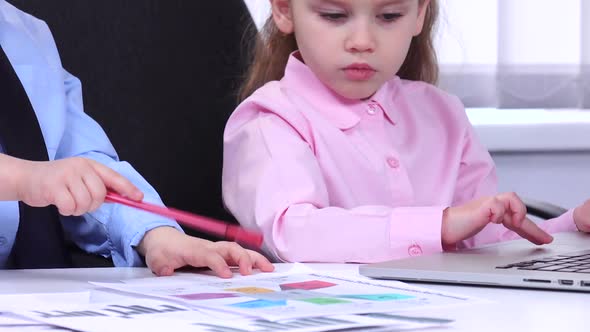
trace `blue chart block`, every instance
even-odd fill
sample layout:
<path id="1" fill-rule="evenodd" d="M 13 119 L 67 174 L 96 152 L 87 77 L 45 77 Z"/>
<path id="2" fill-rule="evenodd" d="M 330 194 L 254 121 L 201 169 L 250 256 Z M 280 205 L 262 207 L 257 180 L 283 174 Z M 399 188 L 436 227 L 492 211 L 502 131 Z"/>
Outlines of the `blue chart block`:
<path id="1" fill-rule="evenodd" d="M 250 309 L 279 306 L 286 306 L 288 301 L 284 300 L 275 301 L 265 300 L 252 300 L 254 301 L 250 301 L 241 303 L 231 304 L 231 306 L 236 307 Z"/>

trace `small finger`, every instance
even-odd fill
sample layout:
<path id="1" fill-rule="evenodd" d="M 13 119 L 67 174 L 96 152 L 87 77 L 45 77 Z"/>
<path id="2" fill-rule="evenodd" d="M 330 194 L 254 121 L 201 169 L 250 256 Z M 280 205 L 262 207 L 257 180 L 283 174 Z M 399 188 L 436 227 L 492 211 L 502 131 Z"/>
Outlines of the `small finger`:
<path id="1" fill-rule="evenodd" d="M 528 240 L 533 243 L 539 245 L 551 243 L 553 241 L 553 237 L 542 229 L 535 223 L 529 219 L 525 218 L 520 228 L 513 228 L 512 230 L 514 231 L 522 237 Z"/>
<path id="2" fill-rule="evenodd" d="M 515 228 L 520 228 L 526 217 L 527 211 L 525 204 L 522 201 L 515 193 L 507 193 L 502 195 L 505 197 L 507 215 L 511 215 L 510 222 Z"/>
<path id="3" fill-rule="evenodd" d="M 138 201 L 143 199 L 143 193 L 129 180 L 113 170 L 101 164 L 97 163 L 93 163 L 92 165 L 104 183 L 106 187 L 111 189 L 122 195 L 134 200 Z"/>
<path id="4" fill-rule="evenodd" d="M 491 222 L 497 224 L 501 224 L 503 220 L 504 216 L 505 210 L 504 204 L 498 199 L 494 197 L 487 202 L 487 203 L 483 205 L 488 207 L 488 222 Z"/>
<path id="5" fill-rule="evenodd" d="M 106 193 L 106 188 L 102 180 L 98 176 L 98 175 L 93 173 L 83 177 L 83 180 L 90 194 L 91 198 L 91 204 L 88 211 L 93 211 L 99 208 L 104 201 Z"/>
<path id="6" fill-rule="evenodd" d="M 75 201 L 67 187 L 64 187 L 59 190 L 53 195 L 55 204 L 58 209 L 60 214 L 64 216 L 71 216 L 74 212 L 76 208 Z"/>
<path id="7" fill-rule="evenodd" d="M 264 272 L 270 272 L 274 271 L 275 268 L 273 264 L 265 257 L 259 253 L 254 251 L 248 250 L 249 255 L 254 267 Z"/>
<path id="8" fill-rule="evenodd" d="M 75 208 L 72 214 L 76 216 L 80 216 L 89 211 L 92 203 L 92 198 L 90 193 L 84 181 L 80 178 L 76 178 L 76 179 L 68 184 L 68 189 L 72 196 L 75 204 Z"/>
<path id="9" fill-rule="evenodd" d="M 219 243 L 222 256 L 224 257 L 226 261 L 229 261 L 239 266 L 239 270 L 242 275 L 248 275 L 252 273 L 252 261 L 247 251 L 241 246 L 234 242 L 223 242 Z"/>
<path id="10" fill-rule="evenodd" d="M 171 269 L 173 268 L 167 265 L 162 266 L 164 267 L 159 268 L 158 272 L 156 274 L 159 276 L 169 276 L 173 275 L 174 271 L 174 269 Z"/>
<path id="11" fill-rule="evenodd" d="M 151 258 L 146 260 L 146 264 L 151 271 L 158 276 L 169 276 L 173 274 L 174 273 L 174 269 L 170 266 L 167 263 L 165 258 L 163 257 L 152 258 L 150 257 Z"/>
<path id="12" fill-rule="evenodd" d="M 222 278 L 232 278 L 233 274 L 230 269 L 224 258 L 219 254 L 213 251 L 206 259 L 206 265 L 218 276 Z"/>

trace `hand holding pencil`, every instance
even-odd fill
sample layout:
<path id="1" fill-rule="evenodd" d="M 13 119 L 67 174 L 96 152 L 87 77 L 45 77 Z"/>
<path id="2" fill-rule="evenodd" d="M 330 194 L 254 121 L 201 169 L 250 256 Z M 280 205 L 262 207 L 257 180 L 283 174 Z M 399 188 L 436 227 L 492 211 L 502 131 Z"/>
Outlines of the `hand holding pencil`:
<path id="1" fill-rule="evenodd" d="M 234 241 L 258 250 L 263 242 L 263 236 L 259 233 L 248 231 L 239 226 L 229 224 L 225 222 L 179 210 L 156 205 L 139 201 L 135 201 L 124 197 L 116 193 L 109 191 L 105 198 L 106 202 L 110 202 L 122 204 L 140 209 L 176 220 L 181 224 L 185 226 L 221 237 L 229 241 Z"/>
<path id="2" fill-rule="evenodd" d="M 157 227 L 147 232 L 137 248 L 138 252 L 143 255 L 149 268 L 156 274 L 160 276 L 172 275 L 175 269 L 188 265 L 198 267 L 206 266 L 210 268 L 219 276 L 226 279 L 234 275 L 228 266 L 238 266 L 241 274 L 246 275 L 251 274 L 253 268 L 257 268 L 264 272 L 270 272 L 274 270 L 273 265 L 263 256 L 257 252 L 243 248 L 236 243 L 223 241 L 214 242 L 186 235 L 171 227 Z M 260 234 L 248 231 L 238 226 L 187 212 L 134 200 L 129 199 L 113 192 L 108 192 L 105 198 L 106 202 L 123 204 L 171 218 L 176 219 L 180 224 L 219 236 L 231 241 L 237 241 L 258 249 L 263 241 Z"/>

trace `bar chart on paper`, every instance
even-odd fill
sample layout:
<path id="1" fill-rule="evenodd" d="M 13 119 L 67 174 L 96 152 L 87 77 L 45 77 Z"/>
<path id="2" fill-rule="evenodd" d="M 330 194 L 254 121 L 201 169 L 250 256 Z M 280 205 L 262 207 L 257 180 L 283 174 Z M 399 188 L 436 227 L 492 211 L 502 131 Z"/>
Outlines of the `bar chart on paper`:
<path id="1" fill-rule="evenodd" d="M 96 285 L 129 293 L 153 296 L 177 301 L 194 308 L 202 308 L 273 320 L 336 315 L 384 312 L 395 312 L 429 306 L 445 306 L 472 303 L 474 299 L 457 295 L 430 291 L 400 283 L 386 283 L 377 281 L 324 275 L 312 273 L 302 274 L 262 274 L 233 280 L 209 279 L 198 276 L 192 277 L 164 278 L 153 281 L 148 284 L 135 283 L 125 284 L 114 284 L 96 283 Z"/>

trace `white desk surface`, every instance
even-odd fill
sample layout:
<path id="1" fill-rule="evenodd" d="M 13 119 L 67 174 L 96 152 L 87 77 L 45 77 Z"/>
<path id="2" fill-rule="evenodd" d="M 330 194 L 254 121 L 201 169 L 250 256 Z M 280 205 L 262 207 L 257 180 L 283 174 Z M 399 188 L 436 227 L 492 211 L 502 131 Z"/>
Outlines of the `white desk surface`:
<path id="1" fill-rule="evenodd" d="M 438 329 L 428 329 L 428 331 L 501 332 L 549 331 L 588 332 L 590 328 L 588 320 L 590 309 L 590 293 L 580 293 L 553 291 L 509 289 L 426 284 L 416 284 L 417 286 L 452 292 L 463 295 L 479 297 L 493 301 L 489 303 L 441 309 L 432 309 L 416 311 L 408 311 L 403 314 L 414 316 L 422 316 L 454 319 L 455 321 L 451 326 Z M 91 269 L 21 270 L 0 270 L 0 294 L 59 292 L 71 292 L 89 290 L 95 288 L 88 281 L 116 282 L 124 279 L 154 276 L 147 268 L 94 268 Z M 305 264 L 316 270 L 323 272 L 356 270 L 358 265 L 348 264 Z M 276 264 L 277 271 L 285 271 L 292 265 L 288 264 Z"/>

